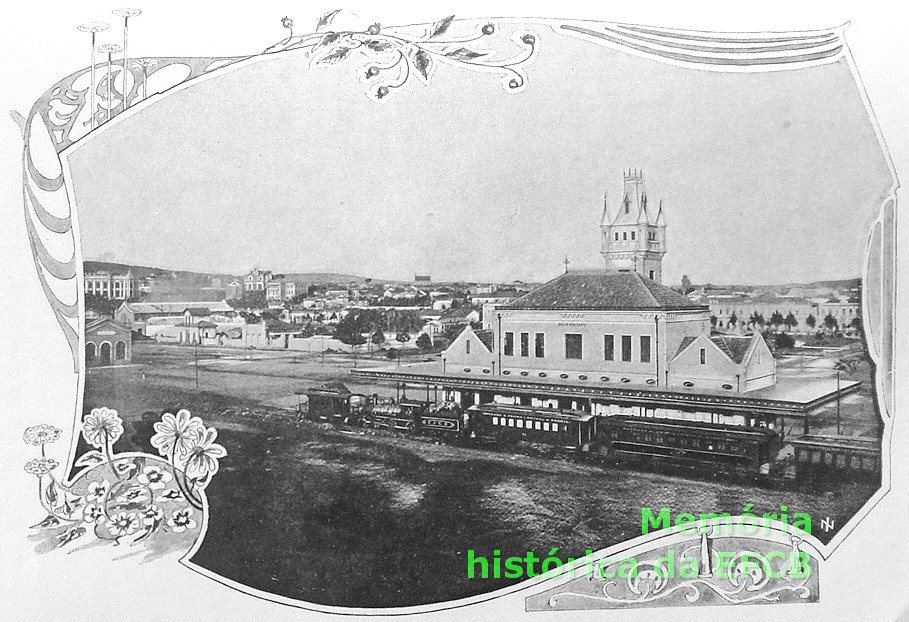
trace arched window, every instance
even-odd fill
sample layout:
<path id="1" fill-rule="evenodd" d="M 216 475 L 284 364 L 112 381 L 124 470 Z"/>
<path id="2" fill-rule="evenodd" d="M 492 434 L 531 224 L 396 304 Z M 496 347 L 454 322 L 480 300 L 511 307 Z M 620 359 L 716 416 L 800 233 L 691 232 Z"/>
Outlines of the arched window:
<path id="1" fill-rule="evenodd" d="M 97 352 L 96 345 L 92 342 L 88 342 L 85 347 L 85 357 L 87 362 L 91 362 L 95 359 Z"/>
<path id="2" fill-rule="evenodd" d="M 126 344 L 122 341 L 118 341 L 115 346 L 115 359 L 122 360 L 126 358 Z"/>

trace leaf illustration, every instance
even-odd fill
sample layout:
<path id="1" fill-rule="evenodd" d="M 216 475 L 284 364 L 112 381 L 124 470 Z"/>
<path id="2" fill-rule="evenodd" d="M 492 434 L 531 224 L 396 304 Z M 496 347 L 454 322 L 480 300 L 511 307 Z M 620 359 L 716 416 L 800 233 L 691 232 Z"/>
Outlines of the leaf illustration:
<path id="1" fill-rule="evenodd" d="M 333 32 L 327 33 L 313 49 L 313 52 L 323 47 L 329 46 L 335 43 L 340 40 L 341 36 L 340 34 Z"/>
<path id="2" fill-rule="evenodd" d="M 61 547 L 65 545 L 86 533 L 86 529 L 81 526 L 75 526 L 56 538 L 58 541 L 58 547 Z"/>
<path id="3" fill-rule="evenodd" d="M 329 25 L 332 21 L 337 15 L 341 10 L 333 10 L 326 13 L 319 18 L 317 22 L 316 31 L 318 31 L 321 27 Z"/>
<path id="4" fill-rule="evenodd" d="M 461 47 L 446 53 L 445 55 L 450 58 L 461 61 L 469 61 L 486 55 L 486 53 L 477 52 L 467 48 Z"/>
<path id="5" fill-rule="evenodd" d="M 419 50 L 414 56 L 412 60 L 413 67 L 415 68 L 419 75 L 421 75 L 424 83 L 428 83 L 430 73 L 432 69 L 432 60 L 430 55 L 423 50 Z"/>
<path id="6" fill-rule="evenodd" d="M 453 20 L 455 16 L 451 14 L 451 16 L 446 17 L 441 20 L 434 23 L 430 31 L 430 38 L 432 38 L 443 34 L 447 31 Z"/>
<path id="7" fill-rule="evenodd" d="M 317 64 L 337 64 L 346 59 L 352 49 L 345 47 L 337 47 L 328 54 L 319 60 Z"/>
<path id="8" fill-rule="evenodd" d="M 56 517 L 52 515 L 48 515 L 47 517 L 40 522 L 30 527 L 32 529 L 44 529 L 56 526 L 60 524 L 60 520 Z"/>
<path id="9" fill-rule="evenodd" d="M 48 486 L 45 491 L 45 497 L 48 503 L 52 507 L 54 507 L 56 503 L 58 497 L 55 484 L 52 481 Z"/>
<path id="10" fill-rule="evenodd" d="M 387 41 L 380 40 L 374 39 L 369 39 L 363 42 L 366 47 L 373 51 L 380 52 L 391 50 L 393 47 L 391 43 Z"/>
<path id="11" fill-rule="evenodd" d="M 98 450 L 91 450 L 82 455 L 75 463 L 75 466 L 89 466 L 103 462 L 104 462 L 104 457 Z"/>

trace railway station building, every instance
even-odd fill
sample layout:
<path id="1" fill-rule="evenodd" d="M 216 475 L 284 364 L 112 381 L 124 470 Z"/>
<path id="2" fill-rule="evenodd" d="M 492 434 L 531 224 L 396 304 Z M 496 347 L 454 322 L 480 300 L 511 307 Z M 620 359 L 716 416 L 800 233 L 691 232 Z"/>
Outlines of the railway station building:
<path id="1" fill-rule="evenodd" d="M 441 355 L 440 360 L 384 369 L 354 369 L 353 375 L 424 388 L 464 407 L 490 403 L 534 406 L 579 411 L 595 416 L 624 415 L 680 419 L 732 425 L 804 427 L 810 415 L 839 396 L 858 390 L 859 383 L 826 378 L 778 378 L 775 358 L 760 332 L 749 335 L 712 335 L 709 309 L 660 283 L 666 246 L 666 220 L 661 205 L 654 214 L 644 190 L 640 172 L 626 172 L 618 214 L 612 215 L 606 204 L 600 226 L 605 269 L 593 271 L 570 271 L 507 303 L 489 308 L 481 331 L 466 327 Z"/>

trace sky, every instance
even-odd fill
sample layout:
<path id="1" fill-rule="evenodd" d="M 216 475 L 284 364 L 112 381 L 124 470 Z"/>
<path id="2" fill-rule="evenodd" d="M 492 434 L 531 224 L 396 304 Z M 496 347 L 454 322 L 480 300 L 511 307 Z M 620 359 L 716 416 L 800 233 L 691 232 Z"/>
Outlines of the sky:
<path id="1" fill-rule="evenodd" d="M 538 59 L 527 68 L 528 86 L 521 94 L 506 94 L 495 75 L 440 65 L 429 86 L 410 84 L 381 105 L 369 101 L 358 78 L 364 57 L 331 68 L 311 70 L 303 56 L 269 58 L 170 95 L 94 137 L 68 155 L 85 256 L 170 268 L 239 274 L 255 266 L 282 272 L 328 271 L 402 280 L 429 273 L 436 280 L 547 280 L 564 270 L 565 256 L 575 268 L 601 267 L 598 226 L 605 192 L 614 212 L 620 200 L 623 169 L 642 169 L 650 200 L 664 200 L 669 251 L 664 260 L 664 283 L 678 283 L 684 273 L 695 283 L 780 283 L 860 276 L 868 223 L 892 179 L 846 63 L 763 74 L 725 74 L 671 66 L 581 41 L 536 24 L 527 26 L 541 39 Z"/>

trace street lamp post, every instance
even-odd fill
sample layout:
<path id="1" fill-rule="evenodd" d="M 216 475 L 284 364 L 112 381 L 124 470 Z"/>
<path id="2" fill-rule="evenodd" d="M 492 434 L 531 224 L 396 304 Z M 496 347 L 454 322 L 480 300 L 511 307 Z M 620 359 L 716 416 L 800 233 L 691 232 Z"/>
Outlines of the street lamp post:
<path id="1" fill-rule="evenodd" d="M 97 47 L 97 50 L 103 53 L 107 53 L 107 121 L 110 121 L 112 113 L 112 54 L 122 51 L 118 44 L 103 44 Z"/>
<path id="2" fill-rule="evenodd" d="M 96 58 L 95 54 L 96 50 L 96 33 L 107 29 L 111 26 L 105 22 L 100 22 L 96 21 L 83 24 L 77 27 L 78 31 L 91 33 L 91 63 L 90 68 L 91 72 L 90 83 L 90 129 L 94 129 L 95 125 L 95 101 L 96 79 L 95 75 Z"/>
<path id="3" fill-rule="evenodd" d="M 120 8 L 112 11 L 112 15 L 123 17 L 124 21 L 123 34 L 123 88 L 122 92 L 123 100 L 123 107 L 125 111 L 128 106 L 128 58 L 127 43 L 128 45 L 128 22 L 129 18 L 141 15 L 141 10 L 134 8 Z"/>

